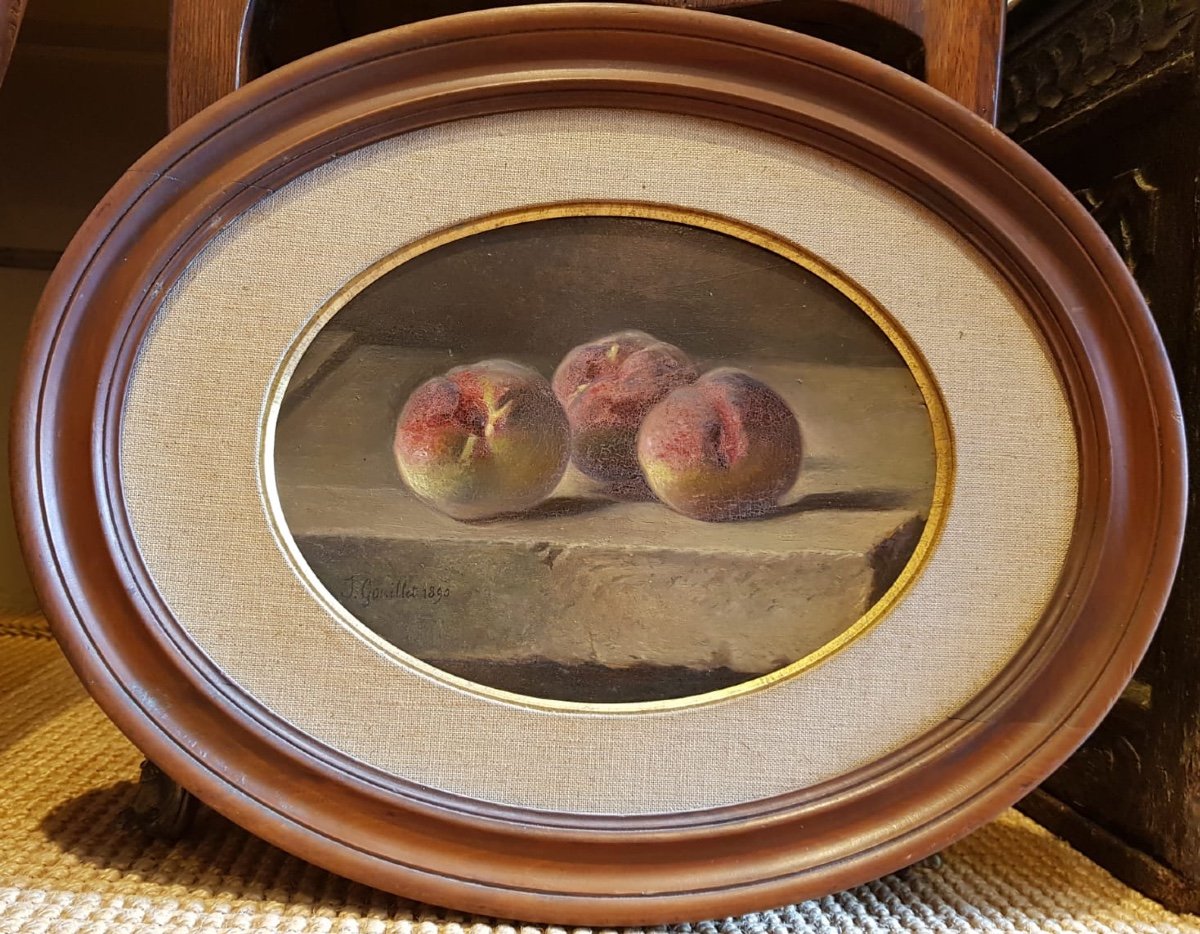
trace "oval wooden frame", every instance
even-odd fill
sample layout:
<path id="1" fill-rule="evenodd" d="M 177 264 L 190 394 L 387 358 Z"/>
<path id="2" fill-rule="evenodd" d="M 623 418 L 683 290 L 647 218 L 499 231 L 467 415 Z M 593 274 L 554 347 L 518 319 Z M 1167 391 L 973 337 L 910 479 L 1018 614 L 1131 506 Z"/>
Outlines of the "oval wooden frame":
<path id="1" fill-rule="evenodd" d="M 1173 578 L 1182 535 L 1187 480 L 1180 410 L 1165 354 L 1146 306 L 1114 250 L 1080 205 L 1034 161 L 984 122 L 925 85 L 861 56 L 806 37 L 710 14 L 590 4 L 509 9 L 436 20 L 347 43 L 286 67 L 224 99 L 173 133 L 124 176 L 80 230 L 47 288 L 28 344 L 14 416 L 13 474 L 18 525 L 44 609 L 75 669 L 106 712 L 169 775 L 242 826 L 293 853 L 365 883 L 467 911 L 569 924 L 642 924 L 729 914 L 824 894 L 893 871 L 947 845 L 1024 795 L 1073 750 L 1115 700 L 1152 636 Z M 636 108 L 710 117 L 816 146 L 893 183 L 943 218 L 991 260 L 1030 308 L 1056 362 L 1074 413 L 1080 445 L 1080 509 L 1063 579 L 1038 628 L 1010 665 L 964 709 L 903 749 L 835 781 L 767 800 L 692 813 L 623 819 L 534 812 L 455 797 L 384 775 L 311 740 L 238 691 L 186 636 L 154 589 L 130 533 L 119 483 L 118 452 L 124 393 L 139 344 L 171 283 L 221 226 L 287 181 L 351 149 L 451 119 L 520 110 L 573 106 Z"/>

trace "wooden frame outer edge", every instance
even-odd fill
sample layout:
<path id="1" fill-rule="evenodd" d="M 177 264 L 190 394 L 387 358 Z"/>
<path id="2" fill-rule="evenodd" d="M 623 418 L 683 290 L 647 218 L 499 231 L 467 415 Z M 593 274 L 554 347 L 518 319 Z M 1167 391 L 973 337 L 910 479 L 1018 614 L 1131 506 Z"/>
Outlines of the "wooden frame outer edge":
<path id="1" fill-rule="evenodd" d="M 864 11 L 899 26 L 920 38 L 925 47 L 927 82 L 994 124 L 998 105 L 1000 68 L 1006 8 L 1002 0 L 832 0 L 850 10 Z M 256 0 L 172 0 L 168 101 L 168 123 L 173 128 L 228 93 L 242 86 L 248 78 Z M 752 6 L 760 0 L 690 0 L 689 8 L 736 15 L 739 9 Z M 679 0 L 639 0 L 644 3 L 669 7 L 680 5 Z"/>
<path id="2" fill-rule="evenodd" d="M 948 844 L 1023 795 L 1070 753 L 1114 701 L 1148 642 L 1170 588 L 1181 540 L 1186 483 L 1180 410 L 1161 343 L 1144 303 L 1112 247 L 1081 207 L 1035 162 L 986 124 L 914 79 L 835 46 L 756 24 L 682 11 L 583 5 L 500 10 L 422 23 L 332 48 L 258 80 L 185 124 L 126 173 L 80 230 L 46 290 L 29 342 L 14 412 L 13 479 L 19 529 L 43 605 L 72 664 L 103 708 L 155 762 L 212 806 L 277 845 L 366 883 L 471 911 L 563 923 L 638 924 L 733 913 L 823 894 L 894 870 Z M 1045 623 L 1011 667 L 963 711 L 912 745 L 836 782 L 764 802 L 655 819 L 572 818 L 465 801 L 375 775 L 277 722 L 231 688 L 171 626 L 123 526 L 114 438 L 132 353 L 169 281 L 221 225 L 291 177 L 372 140 L 456 117 L 546 106 L 640 106 L 710 116 L 819 145 L 895 183 L 949 221 L 1002 269 L 1042 323 L 1074 404 L 1081 441 L 1082 505 L 1070 567 Z"/>

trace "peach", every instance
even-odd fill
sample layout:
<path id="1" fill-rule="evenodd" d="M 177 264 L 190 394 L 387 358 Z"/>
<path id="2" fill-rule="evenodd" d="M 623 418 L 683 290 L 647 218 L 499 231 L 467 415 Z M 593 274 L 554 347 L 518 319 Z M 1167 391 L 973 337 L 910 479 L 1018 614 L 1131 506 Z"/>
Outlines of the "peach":
<path id="1" fill-rule="evenodd" d="M 526 510 L 545 499 L 559 483 L 569 459 L 570 434 L 567 419 L 547 380 L 532 369 L 507 360 L 489 360 L 453 369 L 420 385 L 409 397 L 399 417 L 394 438 L 394 455 L 403 480 L 416 496 L 434 508 L 462 521 L 475 520 Z"/>
<path id="2" fill-rule="evenodd" d="M 693 382 L 697 374 L 694 365 L 680 349 L 641 331 L 625 330 L 576 347 L 565 356 L 555 372 L 552 383 L 555 394 L 566 411 L 572 434 L 572 457 L 576 466 L 590 477 L 615 485 L 641 480 L 636 451 L 636 434 L 647 412 L 675 388 Z"/>
<path id="3" fill-rule="evenodd" d="M 637 456 L 651 491 L 665 504 L 681 514 L 701 520 L 714 521 L 761 517 L 777 510 L 779 499 L 793 486 L 800 472 L 802 441 L 799 425 L 787 403 L 770 387 L 745 372 L 727 367 L 709 372 L 689 386 L 675 389 L 648 413 L 637 436 Z"/>

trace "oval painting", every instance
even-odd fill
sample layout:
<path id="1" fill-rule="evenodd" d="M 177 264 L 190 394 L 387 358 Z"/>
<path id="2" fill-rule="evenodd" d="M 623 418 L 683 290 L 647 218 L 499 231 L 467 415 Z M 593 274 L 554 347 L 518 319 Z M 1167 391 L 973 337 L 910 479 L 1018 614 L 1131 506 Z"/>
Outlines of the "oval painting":
<path id="1" fill-rule="evenodd" d="M 918 570 L 945 505 L 949 466 L 948 433 L 934 383 L 885 311 L 804 251 L 720 219 L 643 206 L 566 206 L 489 219 L 431 238 L 369 269 L 335 298 L 298 345 L 278 403 L 273 440 L 274 488 L 299 564 L 338 609 L 414 664 L 469 688 L 555 703 L 662 705 L 723 697 L 797 674 L 879 620 Z"/>

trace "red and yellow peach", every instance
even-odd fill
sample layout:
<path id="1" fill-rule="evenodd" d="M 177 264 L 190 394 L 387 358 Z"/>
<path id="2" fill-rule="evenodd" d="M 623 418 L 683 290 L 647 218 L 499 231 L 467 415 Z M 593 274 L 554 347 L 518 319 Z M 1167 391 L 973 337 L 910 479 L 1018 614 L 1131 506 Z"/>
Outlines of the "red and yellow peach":
<path id="1" fill-rule="evenodd" d="M 799 424 L 786 402 L 766 384 L 739 369 L 723 368 L 709 372 L 692 384 L 674 390 L 648 412 L 637 436 L 637 457 L 649 487 L 660 500 L 675 511 L 697 519 L 715 521 L 763 517 L 778 509 L 779 499 L 795 485 L 801 464 L 802 442 Z"/>
<path id="2" fill-rule="evenodd" d="M 567 418 L 546 379 L 532 369 L 507 360 L 490 360 L 453 369 L 420 385 L 409 397 L 399 417 L 394 438 L 394 455 L 403 480 L 416 496 L 434 508 L 459 520 L 477 520 L 525 510 L 544 500 L 558 484 L 569 460 L 570 434 Z"/>

